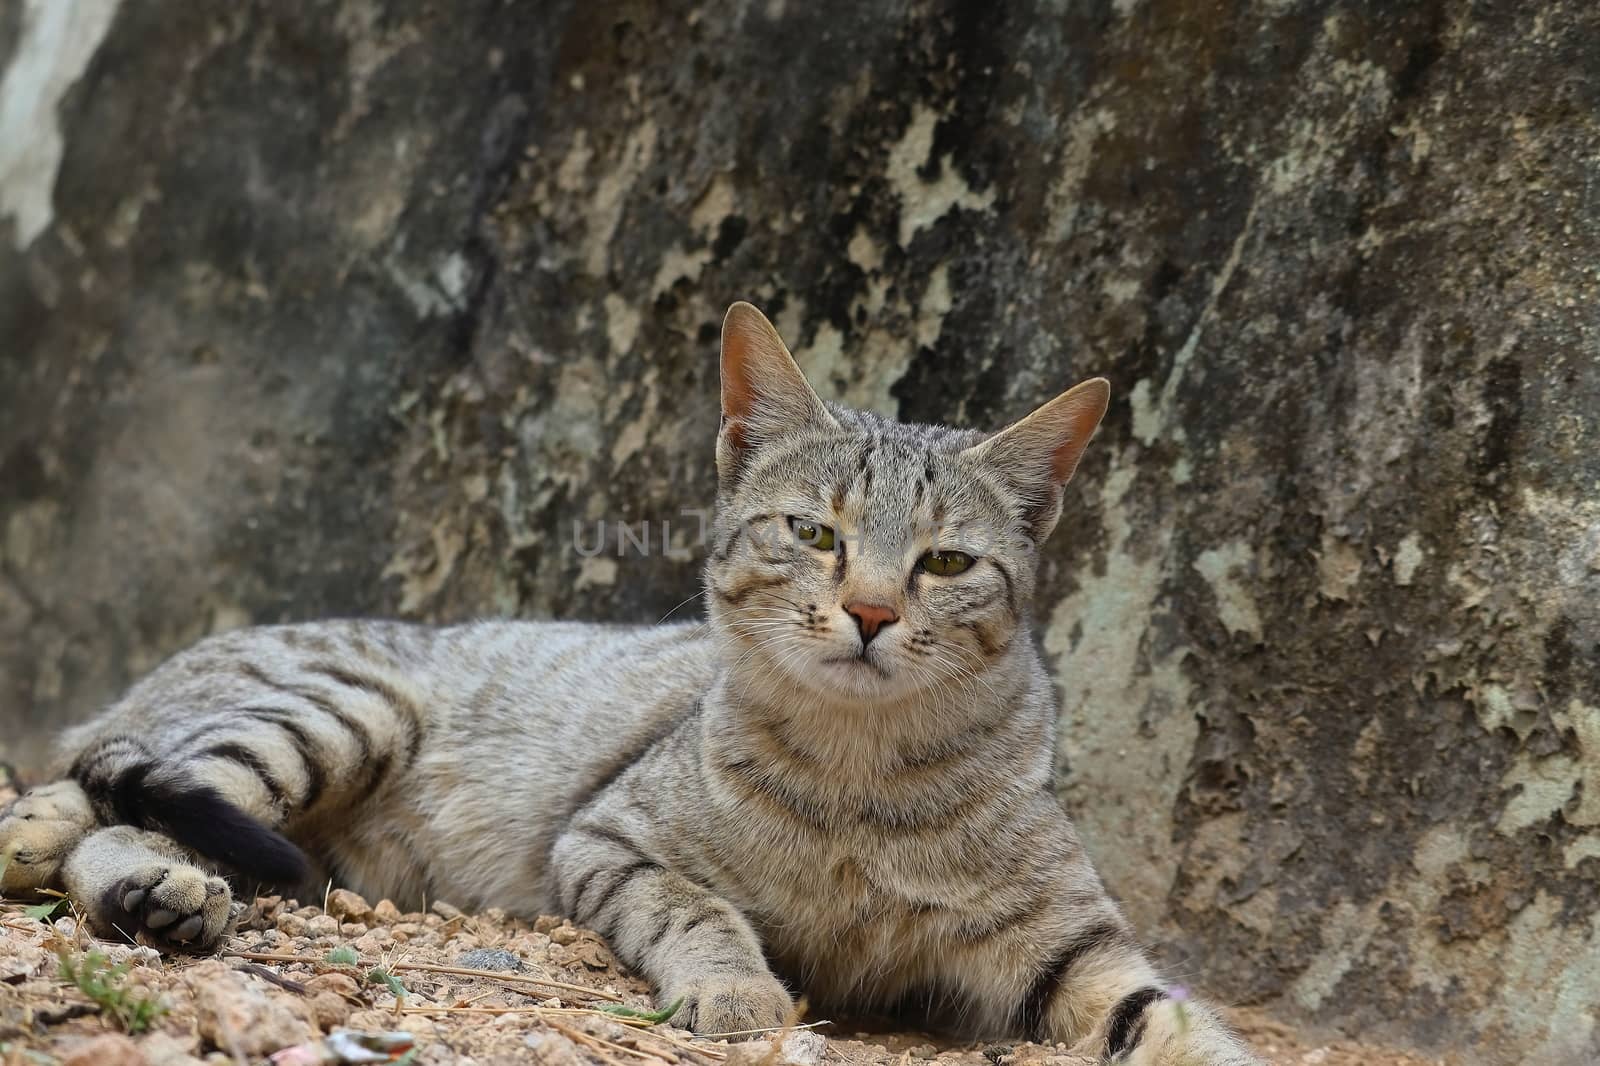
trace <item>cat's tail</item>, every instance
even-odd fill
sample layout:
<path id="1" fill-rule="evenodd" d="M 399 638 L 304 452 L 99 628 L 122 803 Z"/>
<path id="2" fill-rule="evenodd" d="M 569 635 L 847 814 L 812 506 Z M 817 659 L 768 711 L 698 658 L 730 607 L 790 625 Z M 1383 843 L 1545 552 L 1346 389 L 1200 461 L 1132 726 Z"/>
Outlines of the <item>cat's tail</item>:
<path id="1" fill-rule="evenodd" d="M 216 786 L 196 780 L 179 768 L 164 765 L 137 741 L 119 736 L 85 750 L 70 768 L 69 775 L 83 789 L 100 824 L 125 824 L 160 832 L 187 848 L 240 873 L 276 886 L 297 887 L 310 880 L 310 865 L 304 853 L 285 836 L 227 799 Z"/>

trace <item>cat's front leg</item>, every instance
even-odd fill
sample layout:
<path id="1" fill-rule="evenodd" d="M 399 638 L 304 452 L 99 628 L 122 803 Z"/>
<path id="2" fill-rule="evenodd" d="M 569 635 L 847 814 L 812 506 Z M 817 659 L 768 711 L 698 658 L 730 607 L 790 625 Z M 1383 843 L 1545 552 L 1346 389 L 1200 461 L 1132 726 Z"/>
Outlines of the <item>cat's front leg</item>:
<path id="1" fill-rule="evenodd" d="M 225 880 L 195 865 L 195 855 L 159 833 L 124 825 L 98 829 L 80 842 L 62 865 L 62 879 L 72 899 L 86 909 L 91 924 L 100 935 L 138 939 L 161 950 L 208 950 L 215 946 L 231 924 L 233 898 Z"/>
<path id="2" fill-rule="evenodd" d="M 647 857 L 644 849 L 612 827 L 569 828 L 554 844 L 552 858 L 559 897 L 568 917 L 600 932 L 620 959 L 652 982 L 661 1006 L 683 1001 L 672 1023 L 700 1033 L 740 1033 L 783 1025 L 792 1010 L 792 997 L 767 966 L 758 937 L 748 921 L 729 902 Z"/>
<path id="3" fill-rule="evenodd" d="M 1117 1033 L 1124 1032 L 1127 1046 L 1119 1058 L 1109 1060 L 1129 1066 L 1260 1066 L 1260 1062 L 1207 1005 L 1163 989 L 1160 995 L 1151 996 L 1147 990 L 1137 998 L 1118 1002 L 1124 1009 L 1120 1016 L 1114 1009 L 1105 1026 L 1086 1039 L 1083 1054 L 1103 1054 L 1118 1040 Z"/>
<path id="4" fill-rule="evenodd" d="M 1047 927 L 1046 943 L 1054 946 L 1044 955 L 1021 954 L 1026 982 L 1022 1006 L 1015 1014 L 1025 1035 L 1044 1043 L 1066 1043 L 1074 1053 L 1104 1062 L 1140 1066 L 1260 1066 L 1259 1061 L 1207 1005 L 1190 1000 L 1183 992 L 1167 985 L 1157 974 L 1119 915 L 1112 913 L 1108 900 L 1088 905 L 1061 905 Z"/>
<path id="5" fill-rule="evenodd" d="M 1142 951 L 1135 931 L 1103 887 L 1073 829 L 1050 798 L 1041 798 L 1031 817 L 1018 821 L 1018 833 L 1033 846 L 1009 867 L 1009 876 L 994 880 L 966 917 L 948 929 L 939 959 L 944 981 L 967 999 L 981 1025 L 1047 1044 L 1064 1044 L 1076 1054 L 1101 1062 L 1147 1066 L 1259 1066 L 1258 1061 L 1206 1005 L 1189 1000 L 1169 986 Z"/>

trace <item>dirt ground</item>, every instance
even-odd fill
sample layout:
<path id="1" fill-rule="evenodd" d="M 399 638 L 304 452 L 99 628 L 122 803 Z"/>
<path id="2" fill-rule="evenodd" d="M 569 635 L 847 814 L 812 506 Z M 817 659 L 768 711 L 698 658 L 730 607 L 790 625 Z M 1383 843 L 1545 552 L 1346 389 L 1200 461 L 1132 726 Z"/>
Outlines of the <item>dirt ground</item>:
<path id="1" fill-rule="evenodd" d="M 1078 1066 L 1079 1061 L 1055 1049 L 1031 1045 L 951 1045 L 917 1034 L 864 1034 L 823 1026 L 740 1046 L 692 1038 L 686 1031 L 605 1014 L 596 1009 L 621 1003 L 649 1010 L 646 985 L 622 973 L 599 936 L 550 917 L 522 923 L 496 913 L 464 916 L 445 903 L 411 915 L 342 891 L 332 893 L 325 909 L 270 897 L 258 899 L 218 958 L 159 957 L 149 949 L 95 940 L 65 903 L 51 922 L 31 916 L 23 904 L 0 905 L 0 1063 L 10 1066 L 183 1066 L 272 1062 L 284 1066 L 391 1060 L 336 1057 L 314 1041 L 334 1029 L 411 1034 L 388 1053 L 415 1066 L 496 1066 L 514 1063 L 630 1062 L 818 1066 L 821 1062 L 910 1064 L 914 1059 L 936 1059 L 951 1066 Z M 1256 1011 L 1240 1011 L 1233 1020 L 1270 1062 L 1311 1066 L 1425 1066 L 1438 1060 L 1344 1042 L 1318 1043 Z M 60 955 L 82 970 L 94 950 L 126 968 L 103 1007 L 61 974 Z M 153 996 L 163 1008 L 144 1032 L 123 1036 L 139 1001 Z"/>
<path id="2" fill-rule="evenodd" d="M 312 904 L 266 896 L 255 900 L 217 956 L 161 957 L 153 949 L 92 938 L 70 900 L 0 903 L 0 1066 L 232 1066 L 399 1062 L 411 1066 L 508 1066 L 512 1063 L 716 1066 L 812 1066 L 936 1060 L 949 1066 L 1079 1066 L 1085 1062 L 1058 1049 L 1029 1044 L 951 1044 L 917 1033 L 864 1033 L 806 1018 L 799 1029 L 740 1041 L 703 1039 L 647 1018 L 609 1013 L 619 1007 L 644 1013 L 654 1007 L 644 983 L 623 973 L 598 935 L 549 916 L 527 923 L 494 911 L 468 916 L 445 902 L 434 902 L 427 913 L 402 913 L 389 901 L 370 902 L 338 889 Z M 1350 1043 L 1314 1041 L 1258 1011 L 1238 1011 L 1232 1020 L 1269 1061 L 1287 1066 L 1444 1066 L 1439 1060 Z M 390 1034 L 363 1047 L 356 1034 Z"/>

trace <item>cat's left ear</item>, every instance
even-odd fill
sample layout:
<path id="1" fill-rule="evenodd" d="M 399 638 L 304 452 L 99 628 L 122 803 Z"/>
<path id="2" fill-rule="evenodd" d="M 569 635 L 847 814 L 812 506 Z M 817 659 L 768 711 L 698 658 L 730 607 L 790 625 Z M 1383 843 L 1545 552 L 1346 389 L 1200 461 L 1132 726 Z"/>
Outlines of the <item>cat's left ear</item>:
<path id="1" fill-rule="evenodd" d="M 769 320 L 751 304 L 740 301 L 730 307 L 723 324 L 721 348 L 721 380 L 722 420 L 717 452 L 719 475 L 726 481 L 734 477 L 748 455 L 774 439 L 810 428 L 837 428 L 837 424 L 812 389 Z"/>
<path id="2" fill-rule="evenodd" d="M 1105 378 L 1093 378 L 1078 385 L 1045 404 L 1026 417 L 984 441 L 967 449 L 965 453 L 993 468 L 1024 501 L 1030 533 L 1036 544 L 1045 540 L 1060 516 L 1063 490 L 1075 472 L 1082 455 L 1107 410 L 1111 385 Z"/>

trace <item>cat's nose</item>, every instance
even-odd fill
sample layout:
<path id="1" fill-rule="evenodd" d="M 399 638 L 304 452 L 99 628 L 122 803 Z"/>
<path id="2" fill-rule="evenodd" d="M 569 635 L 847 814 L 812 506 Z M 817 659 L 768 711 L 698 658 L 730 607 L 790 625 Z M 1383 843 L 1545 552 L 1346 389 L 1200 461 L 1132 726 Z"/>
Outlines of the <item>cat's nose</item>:
<path id="1" fill-rule="evenodd" d="M 844 609 L 854 617 L 862 638 L 863 646 L 871 641 L 882 627 L 898 621 L 899 615 L 891 608 L 881 604 L 852 602 L 845 605 Z"/>

